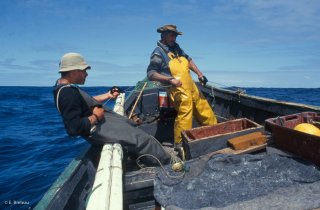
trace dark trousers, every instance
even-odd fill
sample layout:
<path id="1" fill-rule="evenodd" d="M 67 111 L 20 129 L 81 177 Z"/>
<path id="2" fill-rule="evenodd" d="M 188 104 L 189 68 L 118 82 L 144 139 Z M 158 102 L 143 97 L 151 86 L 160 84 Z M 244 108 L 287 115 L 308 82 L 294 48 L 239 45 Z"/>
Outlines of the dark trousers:
<path id="1" fill-rule="evenodd" d="M 104 121 L 98 124 L 96 131 L 92 135 L 88 137 L 84 137 L 86 140 L 95 145 L 102 145 L 108 143 L 119 143 L 123 148 L 127 150 L 129 154 L 135 158 L 141 155 L 148 154 L 155 156 L 162 164 L 168 164 L 170 161 L 170 156 L 164 149 L 160 143 L 153 137 L 142 130 L 138 128 L 134 127 L 130 120 L 124 117 L 112 112 L 106 111 L 104 117 Z M 148 157 L 142 159 L 148 163 L 153 165 L 157 165 L 157 161 L 152 158 Z"/>

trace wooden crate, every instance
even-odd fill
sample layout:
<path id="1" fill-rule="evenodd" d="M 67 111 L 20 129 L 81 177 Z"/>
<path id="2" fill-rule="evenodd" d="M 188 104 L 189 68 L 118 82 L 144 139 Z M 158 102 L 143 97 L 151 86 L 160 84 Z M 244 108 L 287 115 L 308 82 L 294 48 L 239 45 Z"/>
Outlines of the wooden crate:
<path id="1" fill-rule="evenodd" d="M 228 139 L 258 131 L 263 131 L 264 129 L 262 126 L 248 119 L 244 118 L 241 118 L 217 124 L 218 125 L 200 127 L 187 130 L 182 132 L 183 146 L 186 154 L 186 158 L 189 159 L 198 157 L 202 155 L 217 151 L 228 147 Z"/>
<path id="2" fill-rule="evenodd" d="M 276 146 L 280 149 L 294 154 L 312 162 L 320 167 L 320 137 L 313 135 L 294 130 L 293 128 L 297 125 L 301 123 L 310 123 L 320 128 L 320 123 L 319 125 L 320 117 L 320 113 L 308 112 L 296 113 L 298 114 L 289 115 L 281 117 L 267 119 L 265 122 L 266 129 L 272 133 L 272 138 Z"/>

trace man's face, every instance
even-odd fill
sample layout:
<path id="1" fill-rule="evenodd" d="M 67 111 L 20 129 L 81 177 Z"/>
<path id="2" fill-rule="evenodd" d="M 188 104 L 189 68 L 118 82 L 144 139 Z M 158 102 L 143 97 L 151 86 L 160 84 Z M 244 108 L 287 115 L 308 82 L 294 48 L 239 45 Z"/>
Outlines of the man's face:
<path id="1" fill-rule="evenodd" d="M 87 76 L 88 76 L 87 72 L 86 71 L 88 70 L 77 70 L 73 71 L 74 74 L 73 75 L 76 84 L 84 84 Z"/>
<path id="2" fill-rule="evenodd" d="M 173 32 L 169 32 L 164 36 L 164 40 L 165 44 L 171 47 L 173 47 L 175 43 L 177 35 L 177 34 Z"/>

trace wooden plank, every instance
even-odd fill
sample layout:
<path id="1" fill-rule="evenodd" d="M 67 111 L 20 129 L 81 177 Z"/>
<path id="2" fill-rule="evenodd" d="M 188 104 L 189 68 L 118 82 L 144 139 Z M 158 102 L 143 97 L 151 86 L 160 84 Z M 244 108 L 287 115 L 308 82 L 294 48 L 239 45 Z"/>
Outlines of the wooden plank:
<path id="1" fill-rule="evenodd" d="M 228 142 L 232 149 L 237 150 L 243 150 L 250 147 L 251 146 L 255 146 L 265 144 L 267 140 L 266 136 L 261 132 L 255 132 L 245 135 L 232 138 L 228 140 Z"/>
<path id="2" fill-rule="evenodd" d="M 211 156 L 219 154 L 232 154 L 236 155 L 241 154 L 245 154 L 250 153 L 261 150 L 266 148 L 267 144 L 266 142 L 265 144 L 254 146 L 252 146 L 246 149 L 242 150 L 235 150 L 229 147 L 223 149 L 207 154 L 207 156 Z"/>

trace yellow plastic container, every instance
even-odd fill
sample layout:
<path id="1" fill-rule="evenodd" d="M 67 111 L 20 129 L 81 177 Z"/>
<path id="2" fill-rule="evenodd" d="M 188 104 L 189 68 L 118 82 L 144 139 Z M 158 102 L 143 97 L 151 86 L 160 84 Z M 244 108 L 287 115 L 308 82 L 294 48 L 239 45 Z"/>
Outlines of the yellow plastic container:
<path id="1" fill-rule="evenodd" d="M 306 133 L 313 135 L 320 136 L 320 129 L 313 125 L 308 123 L 302 123 L 297 125 L 294 127 L 294 131 L 295 130 Z"/>

